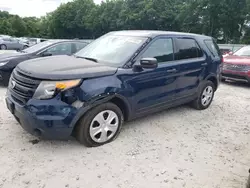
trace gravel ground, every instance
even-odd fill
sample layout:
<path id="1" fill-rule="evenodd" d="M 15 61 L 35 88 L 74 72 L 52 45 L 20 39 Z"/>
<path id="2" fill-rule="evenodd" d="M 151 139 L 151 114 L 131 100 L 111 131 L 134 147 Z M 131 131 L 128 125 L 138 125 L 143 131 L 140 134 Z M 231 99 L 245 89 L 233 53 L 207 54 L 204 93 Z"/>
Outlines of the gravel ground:
<path id="1" fill-rule="evenodd" d="M 187 106 L 175 108 L 134 121 L 125 124 L 120 135 L 113 143 L 97 148 L 87 148 L 80 145 L 74 140 L 66 141 L 41 141 L 37 144 L 30 142 L 36 138 L 24 132 L 7 110 L 3 98 L 7 89 L 0 87 L 0 94 L 2 98 L 0 105 L 0 188 L 22 188 L 26 187 L 35 188 L 76 187 L 87 188 L 153 188 L 169 187 L 178 188 L 182 187 L 193 188 L 244 188 L 247 180 L 250 157 L 250 87 L 237 84 L 222 84 L 217 92 L 212 105 L 207 111 L 197 111 Z"/>

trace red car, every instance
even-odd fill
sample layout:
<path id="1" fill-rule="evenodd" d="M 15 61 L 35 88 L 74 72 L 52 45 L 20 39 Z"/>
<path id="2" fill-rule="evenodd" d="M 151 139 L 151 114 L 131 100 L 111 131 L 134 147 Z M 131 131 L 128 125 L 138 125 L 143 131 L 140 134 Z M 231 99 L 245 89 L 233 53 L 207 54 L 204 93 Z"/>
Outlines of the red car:
<path id="1" fill-rule="evenodd" d="M 243 47 L 237 51 L 228 55 L 224 56 L 223 68 L 222 69 L 222 79 L 224 80 L 228 79 L 229 80 L 245 82 L 250 83 L 250 46 L 247 46 Z"/>

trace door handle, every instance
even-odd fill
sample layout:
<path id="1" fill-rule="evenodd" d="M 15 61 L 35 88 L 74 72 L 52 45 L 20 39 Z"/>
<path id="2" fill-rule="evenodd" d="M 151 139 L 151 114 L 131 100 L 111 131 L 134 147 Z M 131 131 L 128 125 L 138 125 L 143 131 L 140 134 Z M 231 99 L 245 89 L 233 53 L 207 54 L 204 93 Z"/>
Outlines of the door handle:
<path id="1" fill-rule="evenodd" d="M 201 66 L 207 66 L 209 64 L 205 63 L 202 63 Z"/>
<path id="2" fill-rule="evenodd" d="M 167 70 L 167 73 L 176 73 L 178 71 L 174 68 L 172 69 Z"/>

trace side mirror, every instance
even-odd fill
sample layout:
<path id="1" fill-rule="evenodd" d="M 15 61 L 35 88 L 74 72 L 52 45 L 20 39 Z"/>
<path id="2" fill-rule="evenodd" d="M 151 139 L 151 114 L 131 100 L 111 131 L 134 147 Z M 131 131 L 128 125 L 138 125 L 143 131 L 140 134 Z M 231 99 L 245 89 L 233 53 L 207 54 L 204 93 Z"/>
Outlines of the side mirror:
<path id="1" fill-rule="evenodd" d="M 52 53 L 48 52 L 45 52 L 40 55 L 43 57 L 52 56 Z"/>
<path id="2" fill-rule="evenodd" d="M 158 67 L 158 62 L 156 58 L 143 58 L 140 60 L 140 64 L 142 68 L 147 69 L 153 69 Z"/>

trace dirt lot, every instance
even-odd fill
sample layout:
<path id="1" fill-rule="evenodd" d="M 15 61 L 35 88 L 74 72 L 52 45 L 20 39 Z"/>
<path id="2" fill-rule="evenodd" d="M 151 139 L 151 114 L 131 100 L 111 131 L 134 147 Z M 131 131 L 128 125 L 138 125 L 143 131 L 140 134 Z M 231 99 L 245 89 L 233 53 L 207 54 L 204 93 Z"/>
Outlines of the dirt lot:
<path id="1" fill-rule="evenodd" d="M 74 187 L 89 188 L 153 188 L 168 187 L 179 188 L 184 187 L 193 188 L 243 188 L 247 179 L 250 157 L 250 87 L 232 84 L 222 84 L 217 92 L 212 106 L 207 111 L 197 111 L 185 106 L 172 109 L 131 122 L 126 123 L 118 139 L 107 145 L 97 148 L 85 148 L 73 140 L 67 141 L 41 141 L 35 145 L 31 143 L 35 138 L 24 132 L 7 110 L 3 99 L 6 89 L 0 88 L 1 103 L 0 101 L 0 188 L 21 188 L 25 187 L 36 188 Z"/>

